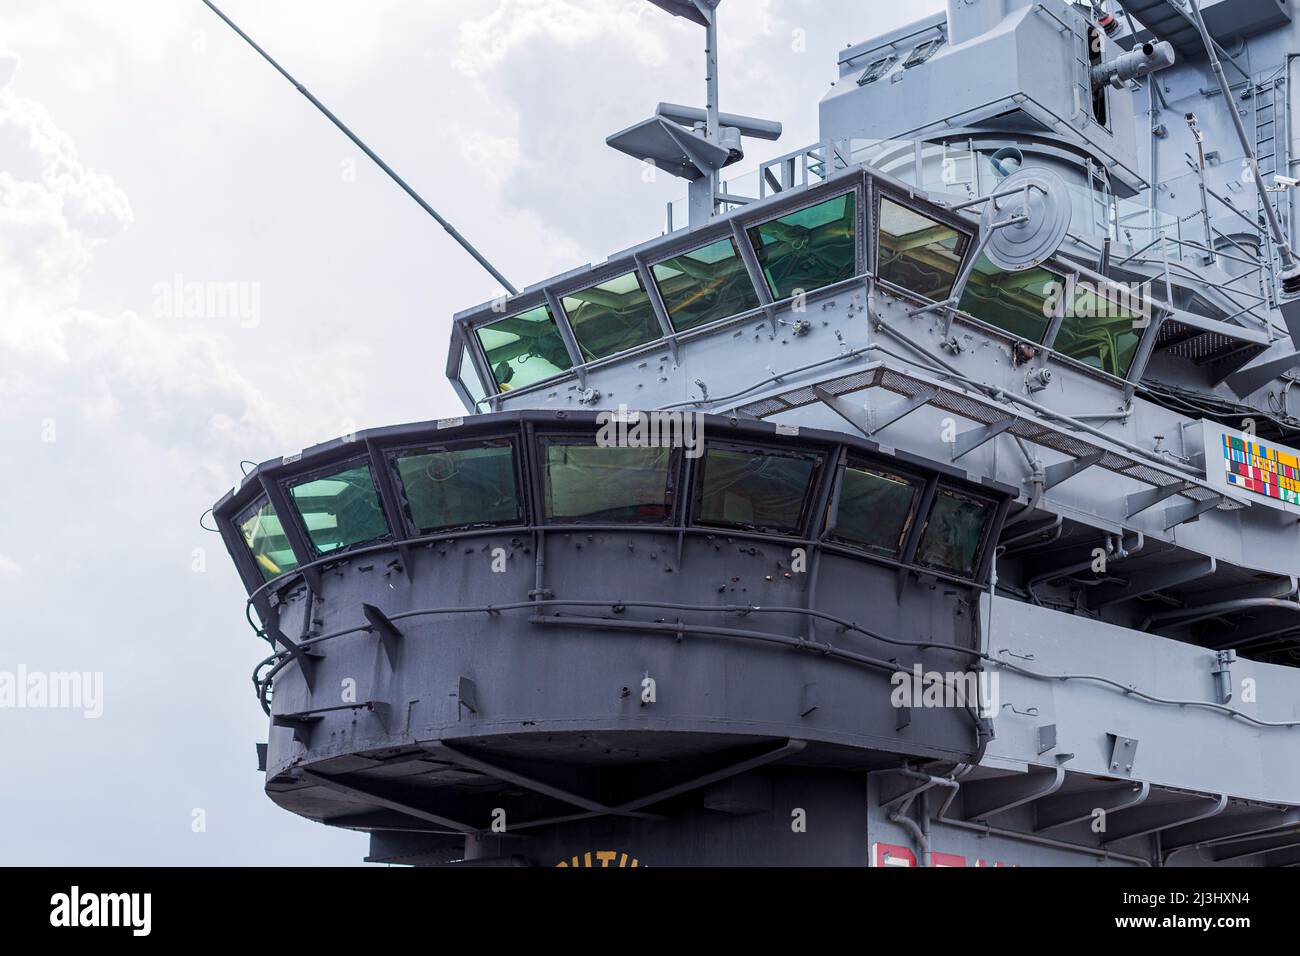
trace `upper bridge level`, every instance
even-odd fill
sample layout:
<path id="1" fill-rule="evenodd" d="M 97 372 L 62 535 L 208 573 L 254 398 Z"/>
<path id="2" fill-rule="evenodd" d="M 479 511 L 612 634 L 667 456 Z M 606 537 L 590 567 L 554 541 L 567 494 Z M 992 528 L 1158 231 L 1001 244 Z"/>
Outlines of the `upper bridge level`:
<path id="1" fill-rule="evenodd" d="M 1020 488 L 1025 520 L 1042 516 L 1064 520 L 1069 547 L 1088 549 L 1144 537 L 1148 545 L 1139 565 L 1154 567 L 1211 559 L 1204 572 L 1177 585 L 1222 590 L 1269 578 L 1286 597 L 1300 568 L 1300 535 L 1293 515 L 1259 503 L 1243 490 L 1213 485 L 1202 421 L 1241 426 L 1249 416 L 1261 438 L 1287 440 L 1286 416 L 1274 413 L 1281 388 L 1269 363 L 1292 345 L 1267 295 L 1245 289 L 1266 271 L 1258 260 L 1233 278 L 1203 261 L 1196 242 L 1166 231 L 1152 241 L 1124 231 L 1116 213 L 1099 218 L 1112 232 L 1099 236 L 1076 218 L 1062 246 L 1030 269 L 1004 272 L 976 252 L 980 231 L 971 194 L 989 195 L 1008 171 L 977 147 L 954 167 L 949 144 L 861 143 L 846 155 L 824 146 L 762 167 L 758 195 L 704 226 L 676 230 L 596 266 L 585 267 L 457 315 L 448 370 L 468 408 L 475 410 L 679 409 L 867 436 L 887 448 L 958 467 L 972 478 Z M 1137 628 L 1150 615 L 1144 599 L 1114 620 Z M 1181 602 L 1179 592 L 1159 588 L 1158 602 Z"/>
<path id="2" fill-rule="evenodd" d="M 1104 192 L 1069 186 L 1072 228 L 1064 245 L 1034 268 L 1016 272 L 999 270 L 982 254 L 973 264 L 980 227 L 970 204 L 996 190 L 1015 166 L 1006 151 L 968 141 L 961 143 L 831 143 L 763 164 L 753 196 L 727 191 L 735 208 L 704 226 L 675 230 L 646 244 L 456 315 L 447 371 L 468 410 L 600 406 L 623 402 L 645 408 L 687 403 L 702 410 L 727 410 L 720 397 L 806 357 L 826 357 L 815 330 L 827 325 L 831 302 L 858 291 L 878 292 L 934 309 L 946 328 L 973 329 L 980 338 L 1028 345 L 1039 369 L 1068 370 L 1103 384 L 1110 403 L 1125 404 L 1138 386 L 1185 388 L 1235 401 L 1265 387 L 1278 373 L 1268 362 L 1291 344 L 1274 308 L 1267 265 L 1245 248 L 1220 254 L 1219 265 L 1206 265 L 1200 244 L 1170 222 Z M 683 374 L 696 354 L 705 361 L 691 373 Z M 1037 156 L 1027 141 L 1020 158 Z M 951 335 L 941 345 L 954 352 Z"/>

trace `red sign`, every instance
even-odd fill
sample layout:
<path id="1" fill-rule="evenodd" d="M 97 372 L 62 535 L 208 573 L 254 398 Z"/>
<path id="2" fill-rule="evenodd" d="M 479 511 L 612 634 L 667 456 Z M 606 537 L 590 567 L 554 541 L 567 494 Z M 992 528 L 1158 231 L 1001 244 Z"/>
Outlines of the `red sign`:
<path id="1" fill-rule="evenodd" d="M 918 862 L 914 851 L 908 847 L 884 843 L 874 843 L 871 848 L 871 866 L 880 867 L 918 867 Z M 1001 862 L 991 863 L 979 858 L 972 864 L 968 862 L 968 858 L 961 855 L 932 851 L 931 856 L 932 865 L 937 868 L 945 867 L 949 868 L 973 866 L 978 867 L 1006 867 L 1012 865 Z"/>

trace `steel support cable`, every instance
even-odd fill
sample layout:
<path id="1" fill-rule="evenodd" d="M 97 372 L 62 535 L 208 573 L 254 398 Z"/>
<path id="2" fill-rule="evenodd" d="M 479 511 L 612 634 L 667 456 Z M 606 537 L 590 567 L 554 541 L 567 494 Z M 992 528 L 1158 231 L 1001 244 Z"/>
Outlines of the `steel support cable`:
<path id="1" fill-rule="evenodd" d="M 933 642 L 913 642 L 881 636 L 835 616 L 804 608 L 748 606 L 687 605 L 663 602 L 608 601 L 551 599 L 544 601 L 528 601 L 470 607 L 419 609 L 390 615 L 392 622 L 419 616 L 461 613 L 489 613 L 552 606 L 581 607 L 638 607 L 673 610 L 724 611 L 729 607 L 736 613 L 779 613 L 811 615 L 826 619 L 856 633 L 888 643 L 925 649 L 938 649 L 967 655 L 1037 680 L 1050 681 L 1084 680 L 1114 687 L 1126 695 L 1159 705 L 1202 708 L 1217 711 L 1260 727 L 1290 728 L 1300 725 L 1300 721 L 1266 721 L 1225 705 L 1207 701 L 1163 698 L 1100 675 L 1090 674 L 1044 674 L 980 651 L 955 645 Z M 887 665 L 892 673 L 904 670 L 897 664 L 834 648 L 829 644 L 764 632 L 671 622 L 620 621 L 612 619 L 591 619 L 606 623 L 644 629 L 708 634 L 718 630 L 724 636 L 780 643 L 845 659 Z M 294 658 L 287 650 L 270 656 L 258 664 L 254 672 L 254 682 L 261 692 L 275 675 Z M 301 641 L 298 647 L 305 648 L 337 637 L 371 631 L 370 624 L 364 624 Z M 258 671 L 273 663 L 273 670 L 259 681 Z"/>
<path id="2" fill-rule="evenodd" d="M 293 86 L 338 129 L 385 173 L 412 199 L 442 227 L 448 235 L 498 282 L 511 295 L 517 295 L 518 291 L 495 266 L 446 219 L 437 211 L 345 124 L 302 84 L 295 78 L 210 0 L 201 0 L 204 4 Z"/>

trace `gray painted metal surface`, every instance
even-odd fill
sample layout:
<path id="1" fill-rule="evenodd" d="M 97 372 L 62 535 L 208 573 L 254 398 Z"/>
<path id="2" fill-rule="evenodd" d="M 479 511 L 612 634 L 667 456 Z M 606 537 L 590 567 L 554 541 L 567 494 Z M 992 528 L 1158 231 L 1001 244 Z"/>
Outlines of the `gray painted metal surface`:
<path id="1" fill-rule="evenodd" d="M 1295 358 L 1278 254 L 1199 36 L 1173 4 L 1132 0 L 1105 22 L 1062 0 L 976 0 L 841 52 L 838 82 L 821 103 L 822 142 L 759 166 L 759 195 L 742 204 L 695 196 L 691 224 L 612 257 L 456 315 L 447 371 L 471 414 L 463 420 L 376 430 L 264 464 L 216 507 L 217 519 L 273 652 L 255 676 L 270 722 L 266 792 L 293 813 L 370 832 L 374 861 L 471 865 L 1286 865 L 1300 861 L 1292 830 L 1300 816 L 1300 522 L 1249 487 L 1226 482 L 1206 421 L 1272 449 L 1279 476 L 1300 432 L 1289 406 Z M 775 534 L 707 527 L 695 505 L 705 467 L 682 460 L 671 520 L 660 526 L 547 521 L 540 439 L 560 431 L 589 434 L 617 407 L 704 415 L 705 441 L 824 454 L 799 530 Z M 1292 61 L 1300 39 L 1289 8 L 1272 0 L 1208 0 L 1201 5 L 1288 243 L 1294 243 Z M 527 507 L 517 522 L 427 534 L 410 527 L 393 451 L 491 435 L 513 435 Z M 1068 231 L 1032 257 L 1061 286 L 1032 337 L 959 294 L 996 222 L 1022 216 L 1027 234 Z M 372 465 L 389 536 L 318 554 L 287 490 L 296 479 L 358 459 Z M 845 463 L 855 456 L 925 478 L 913 523 L 894 557 L 836 545 Z M 853 196 L 851 258 L 830 281 L 789 291 L 771 279 L 757 229 L 831 198 Z M 709 244 L 732 241 L 754 307 L 678 332 L 656 267 Z M 585 352 L 565 298 L 629 274 L 643 287 L 660 336 L 598 359 Z M 533 384 L 498 389 L 480 329 L 549 306 L 569 367 Z M 918 560 L 918 540 L 943 487 L 989 497 L 998 511 L 969 574 L 940 573 Z M 926 296 L 888 268 L 884 218 L 900 207 L 950 240 L 953 295 Z M 1128 364 L 1113 368 L 1076 350 L 1078 292 L 1112 298 L 1137 288 Z M 259 500 L 275 505 L 299 568 L 265 582 L 237 522 Z M 979 686 L 977 708 L 896 696 L 915 667 Z M 1046 184 L 1039 203 L 1000 196 L 997 185 L 1017 167 Z M 694 172 L 716 176 L 725 159 L 707 127 Z M 673 141 L 696 135 L 676 112 L 653 128 Z M 660 4 L 707 25 L 718 5 Z M 1177 62 L 1160 70 L 1158 41 L 1172 43 Z"/>

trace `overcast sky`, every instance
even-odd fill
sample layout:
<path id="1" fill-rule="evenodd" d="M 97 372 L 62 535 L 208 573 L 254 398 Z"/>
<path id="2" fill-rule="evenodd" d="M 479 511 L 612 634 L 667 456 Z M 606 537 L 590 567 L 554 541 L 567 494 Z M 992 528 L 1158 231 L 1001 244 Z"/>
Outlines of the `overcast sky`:
<path id="1" fill-rule="evenodd" d="M 61 709 L 0 708 L 0 864 L 357 864 L 368 848 L 366 836 L 319 826 L 277 809 L 263 794 L 253 748 L 267 733 L 248 675 L 267 650 L 243 621 L 244 592 L 218 538 L 199 529 L 200 515 L 238 479 L 241 459 L 263 460 L 357 429 L 461 413 L 443 375 L 451 314 L 496 295 L 495 283 L 311 106 L 197 0 L 5 0 L 0 17 L 0 536 L 0 673 L 103 672 L 102 717 Z M 658 100 L 702 105 L 703 30 L 638 0 L 224 0 L 224 9 L 448 217 L 520 288 L 659 234 L 667 201 L 685 193 L 683 181 L 644 182 L 637 162 L 603 146 L 605 136 L 651 115 Z M 784 121 L 783 141 L 757 144 L 744 167 L 817 140 L 817 101 L 835 77 L 835 51 L 942 8 L 941 0 L 730 0 L 721 6 L 721 108 Z M 237 283 L 243 297 L 216 311 L 187 309 L 169 292 L 178 283 Z"/>

